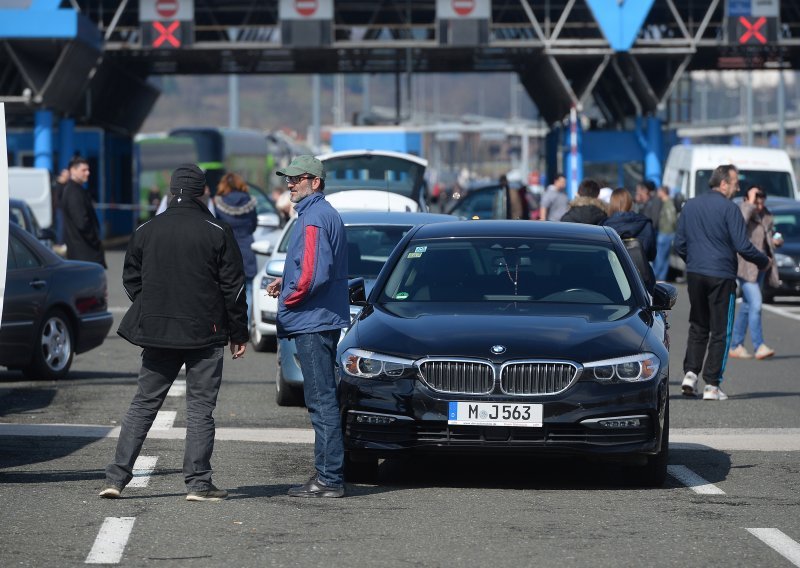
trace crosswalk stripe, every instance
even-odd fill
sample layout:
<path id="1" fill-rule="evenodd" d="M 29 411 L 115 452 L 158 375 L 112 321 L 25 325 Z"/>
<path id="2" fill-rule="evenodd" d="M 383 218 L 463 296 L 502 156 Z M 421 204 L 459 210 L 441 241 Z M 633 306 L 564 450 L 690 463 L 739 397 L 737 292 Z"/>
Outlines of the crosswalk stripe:
<path id="1" fill-rule="evenodd" d="M 85 563 L 90 564 L 115 564 L 120 562 L 135 522 L 135 517 L 106 517 L 95 540 L 91 550 L 86 558 Z"/>
<path id="2" fill-rule="evenodd" d="M 167 430 L 171 429 L 174 423 L 177 416 L 177 411 L 159 411 L 151 427 L 151 430 Z"/>
<path id="3" fill-rule="evenodd" d="M 149 483 L 150 478 L 155 468 L 158 458 L 157 456 L 144 456 L 140 455 L 135 461 L 132 472 L 133 476 L 132 480 L 128 483 L 127 487 L 135 487 L 139 488 L 146 487 Z"/>
<path id="4" fill-rule="evenodd" d="M 179 397 L 185 395 L 186 391 L 186 379 L 176 379 L 171 386 L 167 394 L 168 397 Z"/>
<path id="5" fill-rule="evenodd" d="M 746 528 L 746 530 L 755 536 L 796 566 L 800 567 L 800 545 L 777 528 Z"/>
<path id="6" fill-rule="evenodd" d="M 687 467 L 682 465 L 668 465 L 668 472 L 671 476 L 677 479 L 696 493 L 708 495 L 723 495 L 726 493 L 703 478 Z"/>

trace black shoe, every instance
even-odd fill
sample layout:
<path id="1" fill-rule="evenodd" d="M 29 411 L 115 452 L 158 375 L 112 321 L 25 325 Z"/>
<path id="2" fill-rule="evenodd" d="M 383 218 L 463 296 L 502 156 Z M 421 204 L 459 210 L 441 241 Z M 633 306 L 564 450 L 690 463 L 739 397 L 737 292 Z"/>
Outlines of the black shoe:
<path id="1" fill-rule="evenodd" d="M 303 485 L 290 488 L 287 493 L 289 496 L 298 497 L 314 497 L 339 498 L 344 496 L 344 486 L 330 486 L 323 483 L 319 480 L 316 474 L 310 480 Z"/>
<path id="2" fill-rule="evenodd" d="M 105 484 L 98 495 L 103 498 L 110 499 L 116 499 L 120 498 L 123 488 L 112 484 Z"/>
<path id="3" fill-rule="evenodd" d="M 189 490 L 186 497 L 186 501 L 218 501 L 226 499 L 228 496 L 228 491 L 216 488 L 213 484 L 204 490 Z"/>

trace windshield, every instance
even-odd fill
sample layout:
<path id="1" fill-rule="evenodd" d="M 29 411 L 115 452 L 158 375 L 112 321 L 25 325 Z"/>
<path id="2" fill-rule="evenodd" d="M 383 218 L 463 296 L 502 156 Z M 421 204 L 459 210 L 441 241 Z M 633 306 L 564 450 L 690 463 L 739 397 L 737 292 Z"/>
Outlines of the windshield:
<path id="1" fill-rule="evenodd" d="M 478 237 L 410 242 L 385 284 L 378 301 L 386 304 L 419 302 L 421 311 L 429 311 L 428 303 L 483 302 L 528 302 L 538 304 L 587 304 L 621 309 L 625 312 L 634 305 L 632 287 L 616 254 L 611 248 L 599 244 L 547 239 Z"/>
<path id="2" fill-rule="evenodd" d="M 381 190 L 399 194 L 417 201 L 422 185 L 425 168 L 420 164 L 398 157 L 367 154 L 363 155 L 330 158 L 324 161 L 326 173 L 325 186 L 326 193 L 335 193 L 342 190 L 365 189 Z"/>
<path id="3" fill-rule="evenodd" d="M 753 170 L 738 170 L 740 189 L 739 194 L 744 196 L 750 187 L 757 185 L 763 189 L 768 196 L 794 198 L 794 191 L 791 177 L 788 172 Z M 711 191 L 708 183 L 712 174 L 712 170 L 697 170 L 695 177 L 695 195 L 699 195 Z"/>
<path id="4" fill-rule="evenodd" d="M 345 225 L 348 247 L 348 274 L 350 278 L 361 277 L 367 279 L 375 279 L 393 250 L 397 244 L 414 225 Z M 296 225 L 295 220 L 291 220 L 291 225 L 287 228 L 276 252 L 286 253 L 290 239 Z"/>

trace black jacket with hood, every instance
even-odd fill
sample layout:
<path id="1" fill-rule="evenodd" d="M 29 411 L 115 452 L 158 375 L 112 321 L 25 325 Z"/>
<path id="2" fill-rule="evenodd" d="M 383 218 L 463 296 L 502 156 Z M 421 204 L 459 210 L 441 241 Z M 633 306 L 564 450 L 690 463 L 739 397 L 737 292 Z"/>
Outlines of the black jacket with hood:
<path id="1" fill-rule="evenodd" d="M 123 268 L 123 286 L 133 303 L 120 324 L 118 334 L 133 344 L 145 347 L 192 349 L 226 345 L 229 341 L 244 345 L 249 339 L 245 285 L 242 256 L 231 229 L 227 224 L 214 218 L 203 203 L 193 197 L 175 197 L 166 211 L 138 227 L 130 240 Z"/>

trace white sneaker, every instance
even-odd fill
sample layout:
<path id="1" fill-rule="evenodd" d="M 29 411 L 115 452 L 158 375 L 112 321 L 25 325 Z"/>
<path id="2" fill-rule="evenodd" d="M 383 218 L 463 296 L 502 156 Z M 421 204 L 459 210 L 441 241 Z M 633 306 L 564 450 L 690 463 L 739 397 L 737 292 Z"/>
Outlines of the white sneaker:
<path id="1" fill-rule="evenodd" d="M 704 389 L 703 396 L 703 400 L 721 400 L 719 401 L 727 400 L 728 396 L 717 386 L 707 385 Z"/>
<path id="2" fill-rule="evenodd" d="M 774 350 L 765 344 L 761 344 L 756 351 L 755 354 L 756 359 L 761 360 L 771 357 L 775 354 Z"/>
<path id="3" fill-rule="evenodd" d="M 696 390 L 698 379 L 697 375 L 694 372 L 688 371 L 685 375 L 682 382 L 682 391 L 683 395 L 688 396 L 694 396 L 697 394 Z"/>

